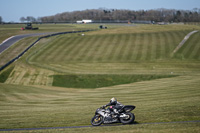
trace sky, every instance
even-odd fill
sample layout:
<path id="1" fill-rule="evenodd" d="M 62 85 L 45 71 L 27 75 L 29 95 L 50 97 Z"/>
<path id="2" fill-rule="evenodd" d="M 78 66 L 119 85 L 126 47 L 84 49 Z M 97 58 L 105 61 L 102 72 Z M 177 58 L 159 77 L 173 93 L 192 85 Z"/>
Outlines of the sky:
<path id="1" fill-rule="evenodd" d="M 195 8 L 200 8 L 200 0 L 0 0 L 0 15 L 2 18 L 4 22 L 19 22 L 21 17 L 23 17 L 32 16 L 36 18 L 41 17 L 54 15 L 59 13 L 75 11 L 79 10 L 92 9 L 106 8 L 109 9 L 119 9 L 140 10 L 146 10 L 162 8 L 170 9 L 185 10 L 192 10 Z"/>

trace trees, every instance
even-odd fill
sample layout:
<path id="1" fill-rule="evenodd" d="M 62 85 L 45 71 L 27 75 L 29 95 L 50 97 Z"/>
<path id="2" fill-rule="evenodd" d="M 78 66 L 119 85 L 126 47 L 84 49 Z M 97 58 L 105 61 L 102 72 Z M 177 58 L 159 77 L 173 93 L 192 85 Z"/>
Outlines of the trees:
<path id="1" fill-rule="evenodd" d="M 3 22 L 1 15 L 0 17 L 0 23 L 2 23 L 2 20 Z"/>
<path id="2" fill-rule="evenodd" d="M 76 22 L 77 20 L 88 19 L 92 19 L 92 20 L 101 22 L 104 21 L 119 21 L 126 20 L 131 21 L 136 20 L 149 21 L 162 22 L 160 21 L 169 22 L 200 22 L 200 9 L 196 8 L 190 11 L 186 10 L 162 9 L 164 8 L 162 8 L 154 10 L 140 10 L 136 11 L 132 10 L 124 10 L 112 9 L 100 8 L 98 9 L 89 9 L 81 11 L 66 12 L 50 16 L 41 17 L 41 21 L 44 22 Z M 34 21 L 34 19 L 30 19 L 30 21 Z"/>
<path id="3" fill-rule="evenodd" d="M 25 17 L 21 17 L 20 20 L 22 22 L 26 21 L 26 18 Z"/>
<path id="4" fill-rule="evenodd" d="M 24 21 L 31 22 L 37 22 L 37 19 L 32 16 L 28 16 L 25 18 L 26 17 L 21 17 L 20 20 L 22 22 L 26 22 Z"/>

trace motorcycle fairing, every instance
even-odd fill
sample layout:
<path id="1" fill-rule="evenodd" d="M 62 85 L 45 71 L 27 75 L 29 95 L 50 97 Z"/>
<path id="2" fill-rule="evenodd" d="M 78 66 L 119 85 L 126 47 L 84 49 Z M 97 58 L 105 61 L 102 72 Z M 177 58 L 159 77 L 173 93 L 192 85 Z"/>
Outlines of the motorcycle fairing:
<path id="1" fill-rule="evenodd" d="M 126 105 L 120 109 L 119 112 L 130 112 L 135 109 L 135 106 L 131 105 Z"/>

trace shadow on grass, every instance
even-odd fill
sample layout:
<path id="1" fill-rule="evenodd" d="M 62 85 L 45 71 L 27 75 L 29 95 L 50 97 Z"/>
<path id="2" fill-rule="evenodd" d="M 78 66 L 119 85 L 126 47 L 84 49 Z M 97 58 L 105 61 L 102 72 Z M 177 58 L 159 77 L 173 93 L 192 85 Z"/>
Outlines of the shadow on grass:
<path id="1" fill-rule="evenodd" d="M 119 123 L 121 122 L 115 123 L 104 124 L 101 126 L 119 126 L 128 125 L 132 125 L 141 124 L 139 122 L 135 121 L 134 122 L 127 124 Z"/>
<path id="2" fill-rule="evenodd" d="M 129 124 L 141 124 L 139 122 L 135 121 L 132 122 L 132 123 Z"/>

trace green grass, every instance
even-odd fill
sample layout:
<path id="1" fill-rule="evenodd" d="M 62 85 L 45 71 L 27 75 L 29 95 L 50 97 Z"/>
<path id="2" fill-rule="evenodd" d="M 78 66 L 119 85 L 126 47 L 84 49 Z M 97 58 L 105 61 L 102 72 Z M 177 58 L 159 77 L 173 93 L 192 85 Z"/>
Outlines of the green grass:
<path id="1" fill-rule="evenodd" d="M 194 34 L 176 54 L 172 57 L 172 52 L 187 34 L 194 30 L 199 30 L 199 26 L 187 25 L 168 25 L 164 26 L 148 25 L 138 25 L 134 27 L 111 26 L 112 28 L 85 33 L 85 37 L 77 34 L 63 35 L 41 40 L 36 46 L 32 48 L 21 58 L 17 62 L 13 63 L 14 68 L 7 79 L 4 84 L 0 83 L 0 129 L 19 128 L 58 127 L 71 126 L 90 125 L 90 121 L 94 113 L 97 108 L 108 103 L 111 97 L 116 97 L 122 103 L 126 105 L 135 105 L 136 109 L 134 111 L 137 123 L 171 122 L 180 121 L 188 121 L 199 120 L 200 116 L 199 112 L 200 106 L 200 92 L 199 88 L 200 84 L 199 40 L 198 33 Z M 130 125 L 124 126 L 112 127 L 73 129 L 63 129 L 31 131 L 29 132 L 130 132 L 199 132 L 199 123 L 174 123 L 172 124 Z M 94 89 L 75 89 L 74 86 L 69 87 L 56 87 L 52 86 L 56 78 L 61 78 L 59 85 L 63 85 L 66 80 L 70 81 L 70 85 L 74 85 L 78 84 L 82 88 L 86 84 L 88 88 L 90 83 L 96 83 L 99 78 L 102 83 L 102 88 L 94 87 Z M 63 31 L 66 25 L 43 25 L 40 31 Z M 96 25 L 74 25 L 65 28 L 72 29 L 87 29 L 90 27 L 95 29 Z M 151 77 L 151 75 L 162 75 L 167 77 L 165 78 Z M 142 79 L 141 81 L 132 83 L 133 79 Z M 128 78 L 123 76 L 128 74 Z M 144 77 L 148 74 L 149 78 Z M 18 131 L 22 133 L 27 131 Z"/>
<path id="2" fill-rule="evenodd" d="M 20 128 L 43 127 L 56 127 L 69 126 L 90 125 L 90 120 L 94 114 L 95 109 L 107 103 L 111 97 L 117 97 L 120 102 L 126 105 L 135 105 L 136 109 L 133 111 L 136 116 L 136 122 L 140 123 L 163 122 L 184 121 L 199 120 L 199 111 L 200 103 L 199 98 L 200 94 L 199 90 L 200 80 L 199 76 L 179 76 L 179 77 L 159 79 L 115 86 L 107 87 L 96 89 L 73 89 L 50 87 L 37 87 L 0 84 L 0 119 L 1 117 L 0 128 Z M 194 125 L 194 130 L 199 128 L 199 125 Z M 153 126 L 150 128 L 159 128 L 157 126 Z M 107 129 L 103 128 L 99 131 L 104 131 Z"/>
<path id="3" fill-rule="evenodd" d="M 29 131 L 19 131 L 18 132 L 23 133 L 29 132 L 36 133 L 45 133 L 43 132 L 54 133 L 56 132 L 61 133 L 75 133 L 79 132 L 84 133 L 100 133 L 104 132 L 115 133 L 147 133 L 151 132 L 156 133 L 164 132 L 169 133 L 185 133 L 189 132 L 192 133 L 196 133 L 200 130 L 199 125 L 198 123 L 182 123 L 180 124 L 157 124 L 145 125 L 147 124 L 141 125 L 135 125 L 117 126 L 100 127 L 90 128 L 77 128 L 57 129 L 53 129 Z M 16 132 L 18 131 L 13 131 Z M 12 131 L 11 133 L 13 133 Z"/>
<path id="4" fill-rule="evenodd" d="M 172 32 L 150 33 L 124 34 L 102 35 L 79 36 L 71 36 L 65 35 L 57 37 L 54 41 L 49 42 L 48 46 L 45 47 L 32 57 L 30 61 L 35 62 L 42 64 L 51 62 L 52 64 L 56 63 L 61 64 L 59 63 L 90 62 L 123 62 L 146 61 L 150 61 L 159 59 L 161 60 L 169 58 L 171 53 L 182 39 L 189 31 L 184 32 L 180 31 L 178 32 Z"/>
<path id="5" fill-rule="evenodd" d="M 200 32 L 197 32 L 197 33 L 191 36 L 191 38 L 189 38 L 189 39 L 178 51 L 175 55 L 175 57 L 176 57 L 183 60 L 192 60 L 190 59 L 199 60 L 200 58 L 200 43 L 199 38 Z"/>
<path id="6" fill-rule="evenodd" d="M 2 53 L 0 55 L 0 67 L 4 65 L 10 61 L 11 60 L 15 58 L 16 57 L 27 48 L 28 48 L 30 44 L 34 42 L 36 40 L 37 40 L 38 37 L 30 37 L 20 40 L 14 45 L 10 47 Z"/>
<path id="7" fill-rule="evenodd" d="M 100 34 L 106 31 L 99 31 L 98 35 L 96 31 L 94 32 L 88 33 L 84 36 L 80 36 L 76 34 L 68 35 L 64 35 L 58 36 L 53 40 L 46 40 L 46 43 L 39 43 L 38 48 L 33 51 L 26 59 L 29 64 L 33 65 L 61 73 L 74 74 L 158 74 L 167 75 L 173 73 L 180 75 L 187 73 L 196 73 L 199 69 L 199 63 L 194 63 L 193 61 L 187 60 L 183 61 L 176 57 L 171 56 L 173 51 L 186 35 L 191 31 L 186 28 L 184 31 L 183 29 L 175 30 L 174 26 L 172 26 L 173 29 L 166 30 L 167 27 L 163 28 L 159 27 L 155 27 L 156 31 L 147 30 L 145 33 L 142 29 L 139 33 L 133 31 L 139 27 L 128 28 L 133 30 L 132 33 L 119 33 L 129 29 L 120 29 L 123 30 L 116 34 L 110 32 L 116 29 L 107 30 L 109 34 Z M 195 69 L 186 69 L 192 67 Z M 194 59 L 198 62 L 198 58 Z M 199 56 L 198 52 L 195 53 Z M 118 30 L 121 28 L 117 28 Z"/>
<path id="8" fill-rule="evenodd" d="M 15 67 L 11 67 L 7 69 L 0 74 L 0 83 L 4 83 L 7 79 L 14 68 Z"/>
<path id="9" fill-rule="evenodd" d="M 0 43 L 10 37 L 15 35 L 24 34 L 38 33 L 49 32 L 63 32 L 77 30 L 94 29 L 98 29 L 99 25 L 100 24 L 91 24 L 93 25 L 87 24 L 34 24 L 31 26 L 35 27 L 39 27 L 39 30 L 27 30 L 21 31 L 21 27 L 25 27 L 27 25 L 23 24 L 2 24 L 4 25 L 0 25 Z M 109 28 L 123 27 L 122 26 L 118 25 L 109 25 Z"/>
<path id="10" fill-rule="evenodd" d="M 53 75 L 53 84 L 51 85 L 55 86 L 71 88 L 98 88 L 111 86 L 123 84 L 127 84 L 135 82 L 145 81 L 148 80 L 152 80 L 162 78 L 166 78 L 173 77 L 176 75 Z"/>

